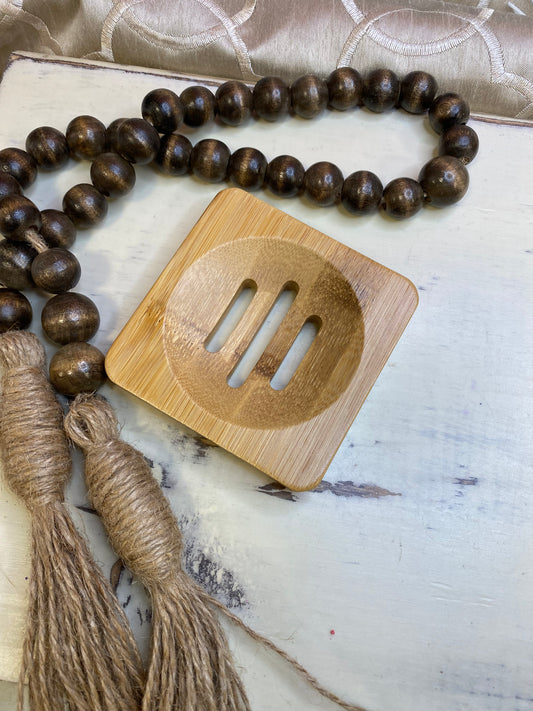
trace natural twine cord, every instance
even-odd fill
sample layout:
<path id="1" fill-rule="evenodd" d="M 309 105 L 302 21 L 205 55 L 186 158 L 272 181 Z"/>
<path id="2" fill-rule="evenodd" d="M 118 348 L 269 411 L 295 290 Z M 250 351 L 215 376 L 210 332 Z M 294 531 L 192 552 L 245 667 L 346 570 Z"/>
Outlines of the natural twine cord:
<path id="1" fill-rule="evenodd" d="M 31 711 L 59 711 L 65 709 L 80 711 L 136 711 L 140 706 L 144 684 L 142 664 L 127 620 L 110 586 L 93 560 L 85 542 L 77 532 L 64 504 L 64 488 L 69 476 L 71 463 L 67 441 L 63 429 L 63 413 L 44 375 L 45 356 L 43 348 L 34 334 L 14 330 L 0 336 L 0 361 L 2 396 L 0 415 L 0 441 L 6 482 L 23 501 L 31 513 L 32 550 L 27 625 L 19 683 L 18 710 L 23 711 L 26 684 Z"/>
<path id="2" fill-rule="evenodd" d="M 348 703 L 326 689 L 292 657 L 268 639 L 257 633 L 190 579 L 181 568 L 182 536 L 168 503 L 141 453 L 120 439 L 116 415 L 108 402 L 97 396 L 80 395 L 73 402 L 65 419 L 65 428 L 68 435 L 86 454 L 86 479 L 90 497 L 107 530 L 111 544 L 126 565 L 150 591 L 153 605 L 152 650 L 142 711 L 238 711 L 250 709 L 242 683 L 232 665 L 226 639 L 210 607 L 215 607 L 259 643 L 280 655 L 320 694 L 348 711 L 366 711 L 363 707 Z"/>

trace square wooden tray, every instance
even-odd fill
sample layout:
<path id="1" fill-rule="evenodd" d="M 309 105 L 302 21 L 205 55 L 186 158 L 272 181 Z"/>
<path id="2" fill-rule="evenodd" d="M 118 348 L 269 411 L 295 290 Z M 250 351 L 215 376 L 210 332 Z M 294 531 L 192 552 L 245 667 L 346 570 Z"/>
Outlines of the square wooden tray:
<path id="1" fill-rule="evenodd" d="M 239 189 L 226 189 L 216 196 L 117 338 L 106 357 L 106 369 L 111 380 L 296 491 L 315 487 L 321 478 L 416 307 L 418 299 L 415 287 L 405 278 Z M 245 381 L 236 388 L 227 383 L 280 296 L 287 289 L 295 293 L 293 304 Z M 314 322 L 317 334 L 287 386 L 274 390 L 272 380 L 305 323 Z M 213 353 L 205 347 L 211 335 L 245 286 L 252 285 L 256 295 L 223 345 Z"/>

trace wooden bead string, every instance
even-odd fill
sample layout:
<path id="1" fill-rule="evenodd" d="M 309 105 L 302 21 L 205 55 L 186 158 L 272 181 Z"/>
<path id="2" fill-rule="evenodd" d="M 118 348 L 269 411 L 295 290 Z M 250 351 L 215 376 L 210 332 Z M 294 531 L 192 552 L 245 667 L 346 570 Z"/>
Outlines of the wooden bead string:
<path id="1" fill-rule="evenodd" d="M 380 69 L 369 73 L 364 80 L 356 70 L 346 67 L 334 70 L 326 81 L 308 73 L 289 86 L 276 76 L 260 79 L 252 90 L 238 80 L 221 84 L 215 95 L 204 86 L 190 86 L 179 96 L 167 89 L 154 89 L 143 99 L 140 118 L 114 120 L 107 128 L 93 116 L 78 116 L 69 123 L 65 134 L 46 126 L 35 129 L 27 136 L 26 151 L 13 147 L 0 151 L 0 231 L 6 239 L 0 243 L 0 301 L 0 332 L 13 327 L 26 327 L 31 319 L 31 305 L 18 290 L 33 285 L 54 295 L 44 307 L 41 319 L 44 331 L 53 342 L 63 346 L 51 361 L 50 376 L 56 390 L 70 396 L 98 388 L 105 378 L 103 354 L 87 343 L 100 326 L 97 306 L 86 296 L 73 292 L 81 273 L 78 261 L 69 250 L 78 228 L 87 228 L 102 222 L 108 210 L 108 201 L 126 194 L 135 186 L 135 165 L 150 164 L 168 176 L 191 173 L 208 182 L 228 181 L 246 190 L 256 190 L 264 186 L 281 198 L 304 194 L 315 204 L 323 206 L 339 203 L 350 213 L 362 215 L 382 207 L 387 214 L 400 220 L 413 215 L 425 204 L 441 207 L 454 203 L 465 194 L 469 182 L 466 166 L 475 156 L 479 147 L 476 133 L 467 125 L 470 107 L 458 94 L 447 93 L 437 96 L 437 83 L 431 75 L 417 70 L 400 79 L 390 70 Z M 217 118 L 220 123 L 233 126 L 243 125 L 252 115 L 267 121 L 276 121 L 290 112 L 307 120 L 320 114 L 326 107 L 347 112 L 361 105 L 376 113 L 398 107 L 415 114 L 427 113 L 430 125 L 440 137 L 438 155 L 423 166 L 417 180 L 407 177 L 396 178 L 384 188 L 376 174 L 360 169 L 344 179 L 338 167 L 324 160 L 305 169 L 295 156 L 281 155 L 268 162 L 264 154 L 247 146 L 233 152 L 219 139 L 202 139 L 194 147 L 186 136 L 176 132 L 182 124 L 195 128 Z M 47 171 L 61 167 L 71 157 L 91 160 L 91 184 L 74 185 L 63 197 L 63 211 L 39 210 L 21 191 L 35 180 L 38 169 Z"/>
<path id="2" fill-rule="evenodd" d="M 45 360 L 44 348 L 33 334 L 15 331 L 0 335 L 0 361 L 2 400 L 0 411 L 0 442 L 6 483 L 30 510 L 32 549 L 28 613 L 19 684 L 18 711 L 24 706 L 26 684 L 31 711 L 55 711 L 68 708 L 80 711 L 136 711 L 140 706 L 144 685 L 144 673 L 136 644 L 123 611 L 110 586 L 93 560 L 85 542 L 77 532 L 64 504 L 64 489 L 70 474 L 71 463 L 68 445 L 63 429 L 63 414 L 43 371 Z"/>
<path id="3" fill-rule="evenodd" d="M 348 703 L 326 689 L 293 658 L 269 640 L 254 631 L 191 580 L 181 567 L 182 537 L 176 520 L 142 453 L 119 438 L 118 424 L 115 413 L 107 401 L 95 395 L 78 395 L 65 418 L 65 429 L 71 440 L 85 452 L 85 475 L 89 496 L 106 529 L 112 546 L 118 555 L 149 591 L 152 599 L 152 645 L 142 711 L 169 711 L 175 709 L 182 711 L 248 711 L 250 707 L 244 688 L 233 666 L 225 637 L 211 609 L 213 605 L 255 640 L 280 655 L 320 694 L 348 711 L 366 711 L 360 706 Z"/>

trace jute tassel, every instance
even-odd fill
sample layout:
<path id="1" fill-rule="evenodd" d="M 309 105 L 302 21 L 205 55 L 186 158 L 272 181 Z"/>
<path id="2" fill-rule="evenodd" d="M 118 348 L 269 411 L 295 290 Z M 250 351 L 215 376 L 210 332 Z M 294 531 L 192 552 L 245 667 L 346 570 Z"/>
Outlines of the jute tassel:
<path id="1" fill-rule="evenodd" d="M 31 513 L 31 531 L 32 547 L 28 618 L 19 685 L 18 710 L 23 711 L 26 683 L 31 711 L 118 711 L 133 711 L 140 708 L 144 684 L 141 660 L 124 614 L 110 587 L 92 558 L 87 546 L 76 530 L 64 504 L 64 489 L 70 473 L 71 463 L 68 445 L 63 428 L 63 413 L 44 375 L 45 356 L 43 347 L 33 334 L 18 331 L 0 335 L 0 368 L 3 372 L 0 418 L 0 439 L 6 482 L 23 501 Z"/>
<path id="2" fill-rule="evenodd" d="M 280 655 L 319 693 L 348 711 L 366 711 L 363 707 L 347 703 L 325 688 L 293 658 L 269 640 L 254 631 L 191 580 L 181 568 L 182 536 L 169 505 L 141 453 L 120 439 L 117 419 L 110 405 L 99 396 L 77 396 L 65 419 L 66 434 L 86 453 L 86 479 L 90 497 L 107 530 L 111 544 L 127 566 L 149 590 L 152 600 L 152 647 L 142 711 L 244 711 L 250 708 L 243 686 L 232 664 L 226 639 L 212 610 L 214 606 L 255 640 Z"/>
<path id="3" fill-rule="evenodd" d="M 149 591 L 152 602 L 152 642 L 145 693 L 142 708 L 146 711 L 245 711 L 250 709 L 243 685 L 233 665 L 225 636 L 216 617 L 203 597 L 199 596 L 196 585 L 181 569 L 182 537 L 169 505 L 153 477 L 141 453 L 119 439 L 117 420 L 111 407 L 101 398 L 77 396 L 65 419 L 67 435 L 86 453 L 85 474 L 89 495 L 107 530 L 111 544 L 127 566 Z"/>

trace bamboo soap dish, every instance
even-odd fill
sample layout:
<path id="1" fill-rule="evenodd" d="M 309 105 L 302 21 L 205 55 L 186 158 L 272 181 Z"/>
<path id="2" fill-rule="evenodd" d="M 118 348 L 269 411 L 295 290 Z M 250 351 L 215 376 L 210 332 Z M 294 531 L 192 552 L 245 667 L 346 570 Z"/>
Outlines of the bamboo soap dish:
<path id="1" fill-rule="evenodd" d="M 418 299 L 416 290 L 409 280 L 241 190 L 228 188 L 217 195 L 194 227 L 113 344 L 106 359 L 106 369 L 112 381 L 261 470 L 292 490 L 307 490 L 317 485 L 416 307 Z"/>

